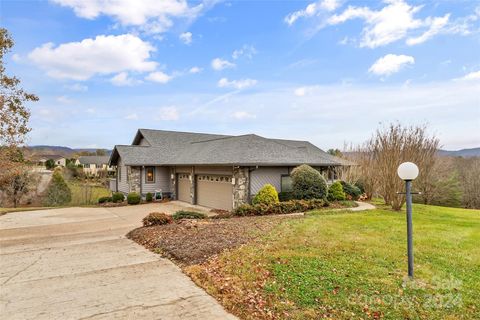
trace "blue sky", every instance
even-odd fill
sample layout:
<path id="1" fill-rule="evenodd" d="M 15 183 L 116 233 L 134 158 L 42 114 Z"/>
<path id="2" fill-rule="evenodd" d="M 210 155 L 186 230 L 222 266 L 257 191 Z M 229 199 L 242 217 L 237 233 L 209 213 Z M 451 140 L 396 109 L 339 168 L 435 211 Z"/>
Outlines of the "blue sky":
<path id="1" fill-rule="evenodd" d="M 115 144 L 129 144 L 137 128 L 146 128 L 231 134 L 254 133 L 268 137 L 308 140 L 326 149 L 364 141 L 381 125 L 396 121 L 406 124 L 428 123 L 431 131 L 439 137 L 445 149 L 480 147 L 480 1 L 343 1 L 339 0 L 305 1 L 202 1 L 188 2 L 180 0 L 88 0 L 16 1 L 6 0 L 1 3 L 1 25 L 10 31 L 17 44 L 7 59 L 7 72 L 21 77 L 24 88 L 39 95 L 40 102 L 29 105 L 32 112 L 29 145 L 41 144 L 111 148 Z"/>

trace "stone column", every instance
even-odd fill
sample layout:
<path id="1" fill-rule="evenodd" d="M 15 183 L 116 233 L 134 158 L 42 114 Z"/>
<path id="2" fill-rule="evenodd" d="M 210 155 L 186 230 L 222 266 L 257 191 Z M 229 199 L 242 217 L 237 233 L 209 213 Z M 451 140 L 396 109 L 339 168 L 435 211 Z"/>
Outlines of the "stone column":
<path id="1" fill-rule="evenodd" d="M 141 190 L 141 167 L 127 167 L 127 171 L 129 187 L 129 192 L 135 192 L 140 194 Z"/>
<path id="2" fill-rule="evenodd" d="M 195 191 L 196 187 L 195 172 L 195 167 L 192 166 L 191 168 L 190 179 L 190 190 L 191 198 L 190 196 L 191 202 L 192 204 L 196 204 L 196 196 Z"/>
<path id="3" fill-rule="evenodd" d="M 176 189 L 176 172 L 175 167 L 171 167 L 170 170 L 170 185 L 172 194 L 172 198 L 173 200 L 177 200 Z"/>
<path id="4" fill-rule="evenodd" d="M 243 204 L 248 203 L 249 191 L 249 172 L 247 167 L 235 167 L 233 171 L 233 177 L 235 182 L 233 186 L 233 207 L 234 209 Z"/>

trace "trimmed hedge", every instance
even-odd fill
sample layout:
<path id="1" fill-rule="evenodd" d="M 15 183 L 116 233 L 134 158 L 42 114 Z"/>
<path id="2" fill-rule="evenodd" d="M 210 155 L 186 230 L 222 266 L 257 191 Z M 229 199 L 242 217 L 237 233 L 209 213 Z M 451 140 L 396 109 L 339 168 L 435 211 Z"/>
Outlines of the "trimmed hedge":
<path id="1" fill-rule="evenodd" d="M 294 198 L 293 193 L 290 191 L 286 191 L 288 192 L 280 192 L 278 193 L 279 201 L 283 202 L 286 201 L 293 200 Z"/>
<path id="2" fill-rule="evenodd" d="M 148 226 L 159 225 L 164 225 L 173 223 L 173 221 L 172 217 L 164 213 L 156 212 L 152 212 L 144 218 L 143 219 L 143 226 L 148 227 Z"/>
<path id="3" fill-rule="evenodd" d="M 342 184 L 338 181 L 336 181 L 329 187 L 328 194 L 328 200 L 331 201 L 341 201 L 346 199 L 346 196 L 343 190 Z"/>
<path id="4" fill-rule="evenodd" d="M 146 201 L 148 202 L 152 202 L 153 200 L 153 194 L 149 192 L 146 194 Z"/>
<path id="5" fill-rule="evenodd" d="M 233 214 L 237 216 L 253 216 L 264 215 L 281 214 L 285 214 L 308 211 L 318 209 L 329 206 L 328 202 L 322 199 L 312 199 L 310 200 L 293 200 L 282 202 L 275 203 L 268 205 L 263 204 L 251 205 L 246 204 L 242 205 L 233 211 Z"/>
<path id="6" fill-rule="evenodd" d="M 292 179 L 292 192 L 295 199 L 303 200 L 314 199 L 322 199 L 326 198 L 327 194 L 327 184 L 325 178 L 316 170 L 310 166 L 304 164 L 295 168 L 290 175 Z"/>
<path id="7" fill-rule="evenodd" d="M 274 186 L 270 184 L 265 184 L 259 191 L 255 196 L 253 200 L 252 201 L 253 204 L 265 204 L 267 205 L 279 202 L 279 199 L 278 194 Z"/>
<path id="8" fill-rule="evenodd" d="M 112 202 L 116 203 L 119 202 L 123 202 L 125 198 L 123 193 L 119 192 L 114 192 L 112 195 Z"/>
<path id="9" fill-rule="evenodd" d="M 141 200 L 141 196 L 139 194 L 135 192 L 132 192 L 127 195 L 127 203 L 131 205 L 135 205 L 139 204 Z"/>
<path id="10" fill-rule="evenodd" d="M 207 215 L 203 213 L 199 212 L 191 211 L 179 210 L 181 211 L 178 211 L 172 216 L 174 220 L 185 219 L 203 219 L 207 218 Z"/>
<path id="11" fill-rule="evenodd" d="M 359 200 L 358 199 L 362 193 L 362 192 L 358 186 L 350 184 L 346 182 L 342 181 L 341 183 L 344 191 L 347 197 L 347 199 L 355 200 Z"/>
<path id="12" fill-rule="evenodd" d="M 101 197 L 98 199 L 98 203 L 100 204 L 108 202 L 112 202 L 112 197 L 106 196 L 105 197 Z"/>

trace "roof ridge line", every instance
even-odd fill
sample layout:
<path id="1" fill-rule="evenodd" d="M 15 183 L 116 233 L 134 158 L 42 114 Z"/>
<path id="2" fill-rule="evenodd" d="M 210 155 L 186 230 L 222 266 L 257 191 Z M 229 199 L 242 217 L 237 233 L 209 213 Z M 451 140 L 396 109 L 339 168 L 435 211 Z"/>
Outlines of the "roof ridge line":
<path id="1" fill-rule="evenodd" d="M 247 136 L 257 136 L 262 138 L 264 138 L 255 134 L 242 134 L 244 135 L 228 136 L 222 137 L 210 139 L 205 140 L 195 141 L 190 142 L 190 144 L 192 144 L 208 142 L 220 140 L 227 139 L 235 138 Z"/>

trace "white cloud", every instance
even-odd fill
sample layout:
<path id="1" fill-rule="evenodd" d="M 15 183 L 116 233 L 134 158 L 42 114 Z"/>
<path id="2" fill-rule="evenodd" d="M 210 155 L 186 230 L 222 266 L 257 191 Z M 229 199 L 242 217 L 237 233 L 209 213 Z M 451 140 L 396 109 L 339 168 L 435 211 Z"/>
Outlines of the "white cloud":
<path id="1" fill-rule="evenodd" d="M 428 40 L 442 31 L 443 28 L 447 25 L 449 18 L 450 14 L 447 14 L 443 17 L 437 17 L 432 19 L 428 18 L 428 22 L 426 23 L 430 25 L 429 29 L 419 36 L 415 37 L 411 37 L 406 40 L 407 45 L 414 45 L 422 43 Z"/>
<path id="2" fill-rule="evenodd" d="M 245 111 L 237 111 L 232 114 L 233 118 L 237 119 L 238 120 L 255 119 L 257 115 L 249 113 Z"/>
<path id="3" fill-rule="evenodd" d="M 402 55 L 388 54 L 383 57 L 378 59 L 369 69 L 369 73 L 370 72 L 376 75 L 386 76 L 390 75 L 399 71 L 404 67 L 409 64 L 413 64 L 416 62 L 412 56 Z"/>
<path id="4" fill-rule="evenodd" d="M 88 91 L 88 87 L 84 85 L 77 83 L 70 85 L 65 85 L 64 88 L 73 91 L 80 92 L 84 92 Z"/>
<path id="5" fill-rule="evenodd" d="M 321 12 L 329 12 L 333 11 L 339 7 L 341 3 L 337 0 L 324 0 L 312 3 L 311 3 L 303 10 L 296 11 L 286 16 L 284 20 L 288 25 L 292 25 L 300 18 L 307 17 L 311 17 L 317 15 Z"/>
<path id="6" fill-rule="evenodd" d="M 462 77 L 463 78 L 455 79 L 456 80 L 460 80 L 473 81 L 480 80 L 480 70 L 472 72 L 471 72 Z"/>
<path id="7" fill-rule="evenodd" d="M 136 113 L 131 113 L 133 114 L 129 114 L 124 117 L 124 119 L 129 120 L 138 120 L 139 118 L 138 114 Z"/>
<path id="8" fill-rule="evenodd" d="M 164 107 L 160 108 L 155 119 L 155 120 L 166 121 L 174 121 L 179 119 L 180 117 L 178 109 L 174 106 L 167 106 L 169 107 Z"/>
<path id="9" fill-rule="evenodd" d="M 257 80 L 253 79 L 246 79 L 234 80 L 230 81 L 226 78 L 223 78 L 218 81 L 218 87 L 232 88 L 239 89 L 244 89 L 253 86 L 257 84 Z"/>
<path id="10" fill-rule="evenodd" d="M 424 42 L 438 34 L 446 33 L 453 34 L 468 34 L 471 27 L 472 22 L 477 20 L 478 16 L 475 14 L 450 23 L 449 20 L 450 14 L 447 14 L 442 17 L 427 17 L 422 20 L 414 17 L 423 7 L 422 5 L 418 6 L 411 6 L 403 0 L 391 0 L 385 1 L 386 5 L 379 10 L 373 10 L 368 7 L 362 7 L 350 6 L 341 13 L 333 15 L 327 19 L 326 25 L 337 25 L 353 19 L 363 19 L 365 24 L 362 33 L 362 37 L 360 43 L 360 47 L 366 47 L 373 48 L 385 45 L 406 38 L 407 45 L 416 45 Z M 414 31 L 423 31 L 423 33 L 417 36 L 410 35 Z"/>
<path id="11" fill-rule="evenodd" d="M 232 57 L 233 59 L 237 59 L 243 56 L 249 59 L 252 59 L 253 57 L 257 52 L 257 51 L 254 46 L 250 45 L 243 45 L 242 48 L 236 50 L 232 53 Z"/>
<path id="12" fill-rule="evenodd" d="M 21 58 L 19 54 L 16 53 L 12 55 L 11 59 L 15 62 L 20 62 L 21 60 Z"/>
<path id="13" fill-rule="evenodd" d="M 79 80 L 86 80 L 97 74 L 102 75 L 111 74 L 126 71 L 130 71 L 145 72 L 154 70 L 158 64 L 153 61 L 149 61 L 151 52 L 156 50 L 152 45 L 131 34 L 123 34 L 125 35 L 111 36 L 98 35 L 95 39 L 85 39 L 80 42 L 73 42 L 62 44 L 57 47 L 52 43 L 47 43 L 35 49 L 28 55 L 29 59 L 42 69 L 46 70 L 48 75 L 55 78 Z"/>
<path id="14" fill-rule="evenodd" d="M 161 71 L 157 71 L 149 74 L 145 79 L 151 81 L 164 84 L 170 82 L 168 81 L 172 80 L 173 76 L 167 74 Z"/>
<path id="15" fill-rule="evenodd" d="M 192 33 L 190 32 L 184 32 L 179 35 L 179 39 L 185 44 L 188 45 L 192 43 Z"/>
<path id="16" fill-rule="evenodd" d="M 86 112 L 92 114 L 96 113 L 96 110 L 93 108 L 88 108 L 87 107 Z"/>
<path id="17" fill-rule="evenodd" d="M 299 87 L 294 89 L 294 95 L 300 97 L 302 97 L 310 94 L 319 86 L 302 86 L 304 87 Z"/>
<path id="18" fill-rule="evenodd" d="M 195 66 L 189 69 L 189 73 L 196 74 L 196 73 L 200 73 L 202 70 L 202 68 Z"/>
<path id="19" fill-rule="evenodd" d="M 185 19 L 191 21 L 197 17 L 213 3 L 201 3 L 195 6 L 191 6 L 184 0 L 164 0 L 160 1 L 150 0 L 84 0 L 52 0 L 53 2 L 63 6 L 72 8 L 77 16 L 91 20 L 103 15 L 112 17 L 116 21 L 123 26 L 132 26 L 139 27 L 143 30 L 150 33 L 161 33 L 166 31 L 174 25 L 174 19 Z"/>
<path id="20" fill-rule="evenodd" d="M 138 82 L 134 79 L 129 77 L 127 72 L 121 72 L 110 79 L 110 82 L 116 86 L 131 86 L 133 85 Z"/>
<path id="21" fill-rule="evenodd" d="M 219 58 L 214 58 L 211 63 L 211 67 L 215 70 L 219 71 L 227 68 L 231 68 L 235 67 L 235 64 L 226 60 Z"/>
<path id="22" fill-rule="evenodd" d="M 74 101 L 67 96 L 63 95 L 61 96 L 60 96 L 56 98 L 57 102 L 64 104 L 70 104 Z"/>

